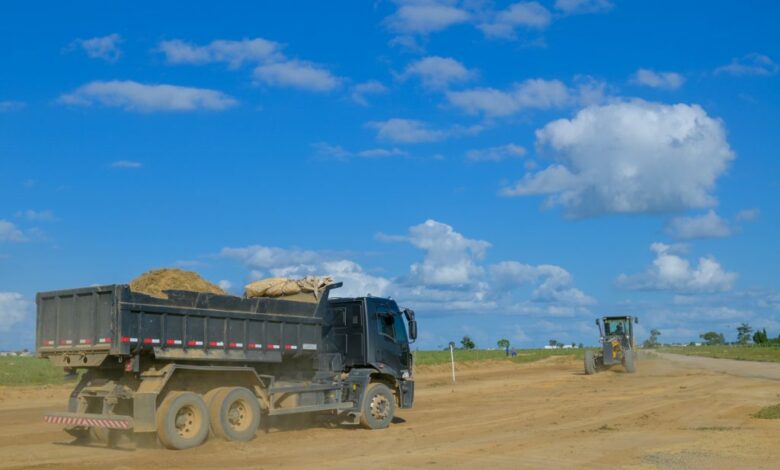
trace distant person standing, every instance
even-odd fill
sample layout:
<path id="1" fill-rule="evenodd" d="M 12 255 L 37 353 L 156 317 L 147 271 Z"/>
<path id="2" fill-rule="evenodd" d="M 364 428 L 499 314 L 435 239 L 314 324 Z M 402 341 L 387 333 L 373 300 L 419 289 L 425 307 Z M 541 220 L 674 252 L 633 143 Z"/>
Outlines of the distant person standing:
<path id="1" fill-rule="evenodd" d="M 513 357 L 513 358 L 517 356 L 517 352 L 515 348 L 512 348 L 511 353 L 511 357 Z"/>

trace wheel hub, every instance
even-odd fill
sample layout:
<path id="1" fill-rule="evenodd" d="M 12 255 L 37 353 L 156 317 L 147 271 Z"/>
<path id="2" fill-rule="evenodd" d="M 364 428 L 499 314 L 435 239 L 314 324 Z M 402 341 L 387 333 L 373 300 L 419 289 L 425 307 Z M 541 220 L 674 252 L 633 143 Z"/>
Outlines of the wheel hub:
<path id="1" fill-rule="evenodd" d="M 383 420 L 387 418 L 390 410 L 390 404 L 386 397 L 382 395 L 377 395 L 373 397 L 370 406 L 372 418 L 373 417 L 378 420 Z"/>
<path id="2" fill-rule="evenodd" d="M 197 432 L 198 418 L 196 415 L 196 410 L 190 406 L 185 406 L 178 411 L 175 418 L 175 426 L 179 435 L 184 438 L 189 438 Z"/>

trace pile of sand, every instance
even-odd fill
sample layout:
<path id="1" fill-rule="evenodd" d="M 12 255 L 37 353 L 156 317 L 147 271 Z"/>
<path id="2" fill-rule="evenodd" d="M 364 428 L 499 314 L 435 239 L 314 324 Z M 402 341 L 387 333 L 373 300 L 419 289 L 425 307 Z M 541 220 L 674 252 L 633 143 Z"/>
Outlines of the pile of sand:
<path id="1" fill-rule="evenodd" d="M 153 297 L 165 299 L 169 297 L 163 292 L 166 290 L 178 290 L 226 295 L 228 294 L 218 286 L 207 281 L 194 272 L 171 268 L 163 268 L 149 271 L 141 275 L 130 282 L 130 289 L 135 292 L 145 294 Z"/>
<path id="2" fill-rule="evenodd" d="M 249 298 L 268 297 L 283 297 L 289 300 L 299 300 L 311 302 L 318 301 L 322 292 L 328 285 L 333 284 L 333 279 L 329 277 L 307 276 L 301 279 L 275 278 L 270 278 L 256 281 L 245 286 L 245 297 Z"/>

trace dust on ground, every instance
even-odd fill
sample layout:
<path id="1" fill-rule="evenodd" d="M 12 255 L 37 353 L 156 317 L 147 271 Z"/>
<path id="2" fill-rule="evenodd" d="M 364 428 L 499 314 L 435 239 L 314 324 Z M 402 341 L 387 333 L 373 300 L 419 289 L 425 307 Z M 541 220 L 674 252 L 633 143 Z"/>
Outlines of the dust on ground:
<path id="1" fill-rule="evenodd" d="M 207 281 L 198 274 L 194 272 L 173 268 L 164 268 L 149 271 L 139 276 L 130 282 L 130 289 L 135 292 L 146 294 L 157 298 L 166 299 L 168 298 L 164 291 L 167 290 L 180 290 L 196 292 L 211 293 L 224 295 L 227 293 L 218 286 Z"/>
<path id="2" fill-rule="evenodd" d="M 312 427 L 277 426 L 248 443 L 231 443 L 212 439 L 199 448 L 186 451 L 71 446 L 72 439 L 58 428 L 41 422 L 44 411 L 64 409 L 68 394 L 66 387 L 16 389 L 0 393 L 0 467 L 7 468 L 269 468 L 307 468 L 330 469 L 361 468 L 589 468 L 602 467 L 636 469 L 674 468 L 776 468 L 780 457 L 780 420 L 763 420 L 750 417 L 759 408 L 780 402 L 780 380 L 736 376 L 659 359 L 640 360 L 637 374 L 624 374 L 620 368 L 590 376 L 582 375 L 580 361 L 557 357 L 552 360 L 520 365 L 505 361 L 459 364 L 455 386 L 451 382 L 449 365 L 424 366 L 416 369 L 417 392 L 414 410 L 398 410 L 398 420 L 387 430 L 373 431 L 347 427 L 331 428 L 321 423 Z"/>

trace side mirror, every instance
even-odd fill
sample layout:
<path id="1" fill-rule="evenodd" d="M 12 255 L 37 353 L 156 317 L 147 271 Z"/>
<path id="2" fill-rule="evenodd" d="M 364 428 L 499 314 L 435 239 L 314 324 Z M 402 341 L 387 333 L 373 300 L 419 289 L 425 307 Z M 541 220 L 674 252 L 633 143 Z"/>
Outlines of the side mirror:
<path id="1" fill-rule="evenodd" d="M 597 326 L 600 326 L 600 321 L 601 320 L 597 319 L 596 318 L 595 323 Z"/>
<path id="2" fill-rule="evenodd" d="M 638 317 L 634 317 L 634 323 L 637 324 L 639 323 L 639 319 Z"/>
<path id="3" fill-rule="evenodd" d="M 408 323 L 408 332 L 411 342 L 414 342 L 417 338 L 417 324 L 416 320 L 410 320 Z"/>

